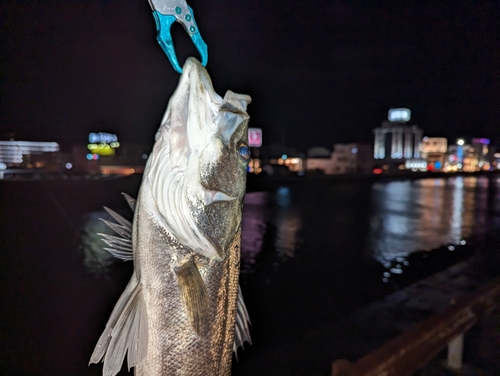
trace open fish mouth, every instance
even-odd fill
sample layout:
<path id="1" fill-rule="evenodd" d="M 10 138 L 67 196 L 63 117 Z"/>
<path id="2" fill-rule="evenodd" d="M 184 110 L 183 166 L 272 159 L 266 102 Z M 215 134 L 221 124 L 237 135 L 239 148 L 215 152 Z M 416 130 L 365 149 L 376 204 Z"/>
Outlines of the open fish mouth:
<path id="1" fill-rule="evenodd" d="M 220 191 L 210 190 L 206 190 L 205 193 L 205 197 L 204 201 L 205 205 L 209 205 L 217 202 L 226 201 L 231 201 L 236 200 L 236 197 L 233 197 L 226 194 Z"/>

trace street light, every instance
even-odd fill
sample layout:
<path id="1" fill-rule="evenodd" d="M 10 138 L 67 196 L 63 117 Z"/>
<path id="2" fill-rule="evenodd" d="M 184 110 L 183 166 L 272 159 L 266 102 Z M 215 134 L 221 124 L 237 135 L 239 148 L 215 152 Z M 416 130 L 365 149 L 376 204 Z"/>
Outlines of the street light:
<path id="1" fill-rule="evenodd" d="M 464 145 L 465 141 L 462 139 L 458 139 L 457 141 L 457 145 L 462 146 Z"/>

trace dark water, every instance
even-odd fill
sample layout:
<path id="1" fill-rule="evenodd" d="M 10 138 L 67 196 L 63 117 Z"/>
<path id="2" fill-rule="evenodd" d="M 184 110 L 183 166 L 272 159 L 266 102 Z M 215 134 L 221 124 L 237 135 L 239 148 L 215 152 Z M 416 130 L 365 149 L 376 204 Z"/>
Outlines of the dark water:
<path id="1" fill-rule="evenodd" d="M 292 357 L 291 348 L 300 348 L 301 339 L 400 287 L 406 275 L 420 277 L 470 255 L 469 239 L 497 226 L 500 201 L 497 178 L 456 177 L 456 178 L 376 183 L 303 183 L 281 188 L 276 192 L 253 192 L 246 196 L 243 224 L 241 285 L 252 322 L 251 333 L 254 344 L 239 352 L 239 361 L 233 365 L 233 375 L 327 375 L 331 360 L 342 356 L 341 345 L 333 339 L 314 348 L 304 348 Z M 140 180 L 130 178 L 116 181 L 0 182 L 0 373 L 12 375 L 100 375 L 101 365 L 87 366 L 89 357 L 111 311 L 132 272 L 132 263 L 115 262 L 107 253 L 95 233 L 107 231 L 97 218 L 105 216 L 102 203 L 131 218 L 131 214 L 119 192 L 125 191 L 135 196 Z M 424 259 L 428 253 L 414 251 L 433 249 L 442 245 L 441 257 Z"/>

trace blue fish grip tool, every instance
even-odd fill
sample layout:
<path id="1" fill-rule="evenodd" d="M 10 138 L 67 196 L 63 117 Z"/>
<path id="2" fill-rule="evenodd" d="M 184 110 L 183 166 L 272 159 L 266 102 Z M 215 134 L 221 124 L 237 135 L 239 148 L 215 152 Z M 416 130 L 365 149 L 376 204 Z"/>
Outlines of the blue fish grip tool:
<path id="1" fill-rule="evenodd" d="M 196 23 L 192 9 L 187 4 L 185 0 L 149 0 L 155 20 L 158 33 L 157 38 L 158 42 L 167 56 L 172 65 L 177 72 L 182 74 L 182 69 L 179 64 L 176 54 L 170 30 L 173 23 L 180 22 L 196 47 L 201 57 L 202 66 L 206 66 L 208 58 L 207 46 L 202 38 Z"/>

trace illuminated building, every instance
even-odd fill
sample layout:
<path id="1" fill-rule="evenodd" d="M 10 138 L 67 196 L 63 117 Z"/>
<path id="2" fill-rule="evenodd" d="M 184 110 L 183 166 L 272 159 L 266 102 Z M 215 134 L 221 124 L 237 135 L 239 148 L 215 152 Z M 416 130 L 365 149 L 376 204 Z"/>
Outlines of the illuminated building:
<path id="1" fill-rule="evenodd" d="M 262 161 L 260 158 L 260 148 L 262 145 L 262 129 L 258 128 L 248 128 L 248 144 L 250 148 L 252 156 L 248 166 L 248 172 L 255 174 L 258 174 L 262 172 Z"/>
<path id="2" fill-rule="evenodd" d="M 375 138 L 374 145 L 374 158 L 380 160 L 389 159 L 404 162 L 405 159 L 412 159 L 421 160 L 420 147 L 422 140 L 422 130 L 416 125 L 410 125 L 409 123 L 411 116 L 411 110 L 404 108 L 389 109 L 388 119 L 382 122 L 381 127 L 374 129 Z"/>
<path id="3" fill-rule="evenodd" d="M 142 173 L 147 159 L 151 149 L 151 145 L 129 144 L 121 144 L 118 140 L 118 135 L 105 132 L 93 132 L 88 135 L 88 144 L 85 149 L 81 146 L 77 146 L 73 148 L 73 152 L 75 164 L 74 170 L 83 173 L 106 176 L 111 175 L 116 175 L 125 176 L 137 173 Z"/>
<path id="4" fill-rule="evenodd" d="M 438 137 L 424 137 L 423 139 L 421 153 L 422 158 L 427 162 L 427 169 L 432 170 L 440 171 L 444 169 L 446 162 L 447 151 L 448 147 L 448 143 L 446 138 Z"/>
<path id="5" fill-rule="evenodd" d="M 281 157 L 276 160 L 270 160 L 271 165 L 272 164 L 276 164 L 287 167 L 289 171 L 298 173 L 304 171 L 304 159 L 300 157 L 290 157 L 286 154 L 283 154 Z"/>
<path id="6" fill-rule="evenodd" d="M 474 155 L 477 161 L 477 170 L 490 170 L 490 164 L 489 160 L 490 150 L 490 140 L 485 138 L 473 138 L 472 141 L 472 147 L 474 150 Z"/>
<path id="7" fill-rule="evenodd" d="M 55 171 L 59 171 L 59 145 L 55 142 L 44 142 L 16 141 L 13 140 L 9 141 L 0 141 L 0 164 L 6 168 L 3 169 L 6 174 L 10 169 L 12 173 L 15 168 L 17 173 L 28 172 L 32 170 Z"/>
<path id="8" fill-rule="evenodd" d="M 446 161 L 445 171 L 451 171 L 449 172 L 460 171 L 471 172 L 483 170 L 491 170 L 490 156 L 494 154 L 490 146 L 490 140 L 483 138 L 474 138 L 471 144 L 465 144 L 465 140 L 459 139 L 455 145 L 450 145 L 448 149 L 448 157 Z"/>
<path id="9" fill-rule="evenodd" d="M 277 158 L 275 157 L 268 158 L 268 164 L 262 166 L 262 170 L 266 172 L 269 175 L 287 175 L 291 173 L 295 173 L 302 175 L 305 169 L 305 155 L 290 147 L 285 147 L 277 145 L 270 145 L 266 148 L 268 153 L 274 156 L 277 154 L 281 156 Z M 278 154 L 279 150 L 282 152 Z"/>
<path id="10" fill-rule="evenodd" d="M 368 145 L 364 145 L 352 143 L 350 144 L 334 144 L 334 150 L 330 155 L 326 154 L 319 148 L 311 148 L 308 155 L 316 157 L 306 159 L 306 169 L 310 171 L 318 170 L 328 175 L 364 172 L 369 171 L 373 164 L 372 153 L 371 147 Z"/>
<path id="11" fill-rule="evenodd" d="M 90 152 L 87 156 L 87 160 L 97 160 L 101 156 L 111 156 L 115 155 L 115 149 L 120 146 L 117 135 L 103 132 L 97 133 L 90 133 L 88 138 L 89 142 L 87 147 Z"/>

